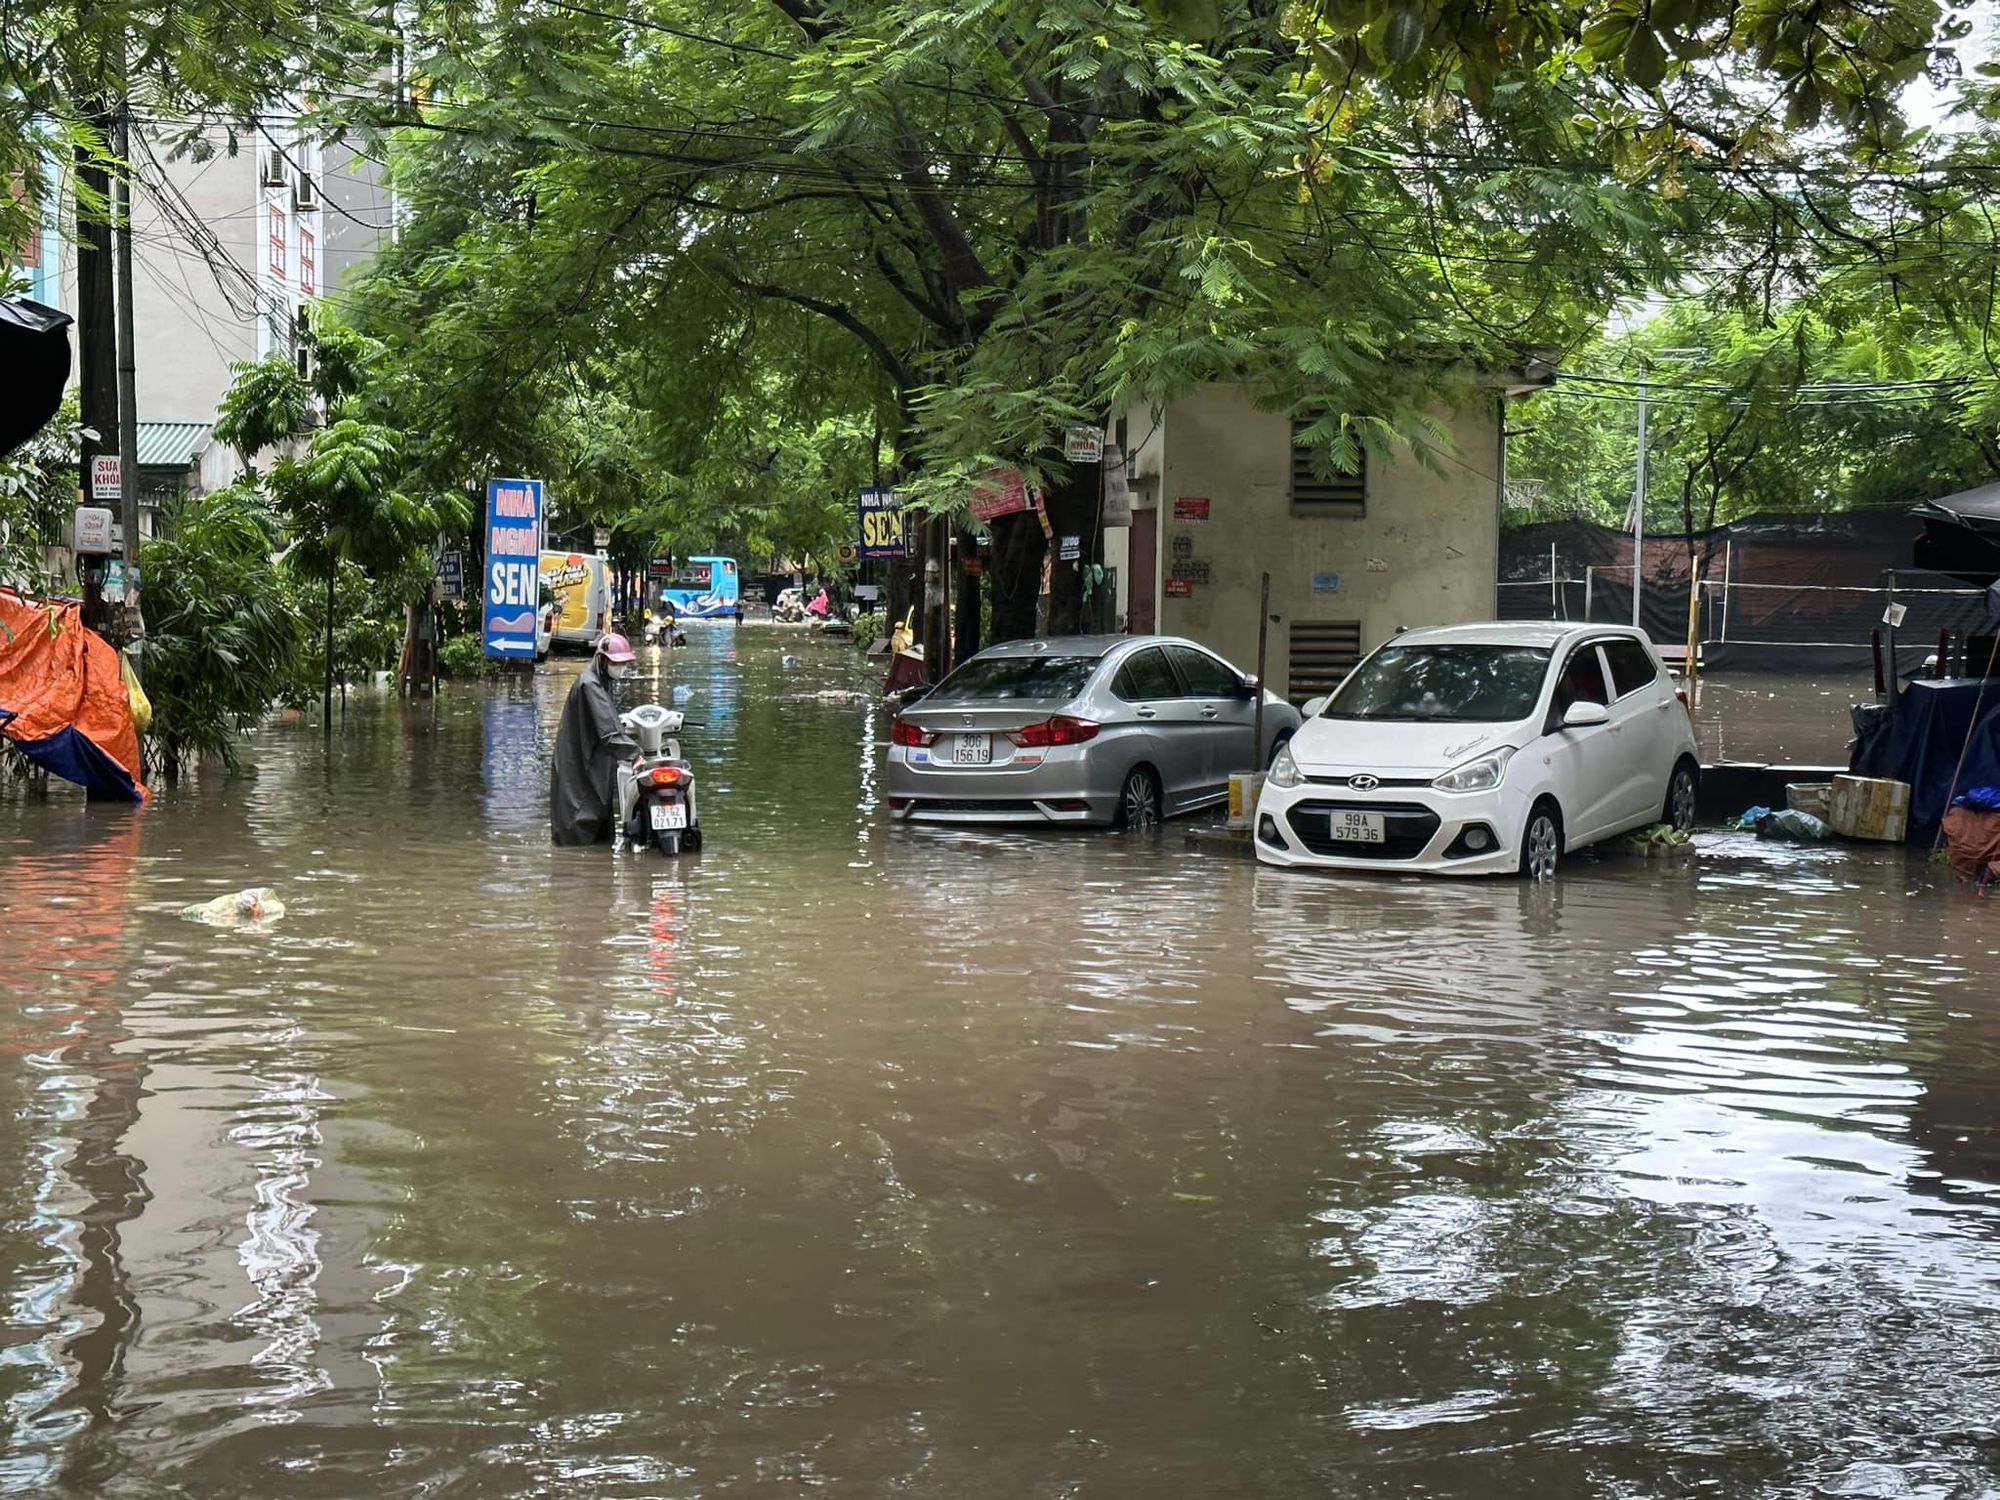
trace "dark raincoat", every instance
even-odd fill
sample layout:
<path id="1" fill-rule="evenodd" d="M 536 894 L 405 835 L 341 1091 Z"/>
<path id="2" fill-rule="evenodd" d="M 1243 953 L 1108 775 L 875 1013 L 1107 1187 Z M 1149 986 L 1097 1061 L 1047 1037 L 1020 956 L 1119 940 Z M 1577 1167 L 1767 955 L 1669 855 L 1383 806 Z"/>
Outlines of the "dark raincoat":
<path id="1" fill-rule="evenodd" d="M 551 777 L 551 825 L 554 845 L 577 846 L 607 841 L 613 832 L 618 766 L 636 753 L 638 744 L 619 722 L 605 660 L 599 656 L 580 674 L 567 699 L 559 724 Z"/>

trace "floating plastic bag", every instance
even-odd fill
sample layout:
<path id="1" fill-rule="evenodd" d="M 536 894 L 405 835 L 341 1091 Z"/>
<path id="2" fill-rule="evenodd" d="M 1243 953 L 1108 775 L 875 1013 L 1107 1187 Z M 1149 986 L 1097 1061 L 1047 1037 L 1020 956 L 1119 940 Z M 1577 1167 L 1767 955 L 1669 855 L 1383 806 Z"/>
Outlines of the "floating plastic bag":
<path id="1" fill-rule="evenodd" d="M 1779 812 L 1770 813 L 1757 821 L 1756 828 L 1758 837 L 1787 842 L 1820 842 L 1829 839 L 1834 832 L 1827 823 L 1808 813 L 1791 809 Z"/>
<path id="2" fill-rule="evenodd" d="M 201 922 L 213 926 L 229 928 L 249 926 L 262 927 L 280 919 L 285 913 L 285 907 L 275 891 L 267 888 L 251 888 L 217 897 L 208 902 L 186 907 L 180 913 L 182 919 Z"/>

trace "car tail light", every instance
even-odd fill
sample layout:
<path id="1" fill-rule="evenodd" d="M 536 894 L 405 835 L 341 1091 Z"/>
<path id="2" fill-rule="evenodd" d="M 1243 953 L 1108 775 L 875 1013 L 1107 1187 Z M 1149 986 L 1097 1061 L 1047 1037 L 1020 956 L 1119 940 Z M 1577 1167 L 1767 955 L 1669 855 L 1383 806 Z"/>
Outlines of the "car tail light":
<path id="1" fill-rule="evenodd" d="M 912 747 L 921 747 L 928 746 L 936 740 L 935 732 L 924 730 L 898 717 L 892 723 L 892 743 L 897 746 Z"/>
<path id="2" fill-rule="evenodd" d="M 652 785 L 658 787 L 675 786 L 681 781 L 682 773 L 677 767 L 657 767 L 646 773 L 646 780 Z"/>
<path id="3" fill-rule="evenodd" d="M 1032 724 L 1007 733 L 1007 737 L 1014 745 L 1024 748 L 1040 748 L 1079 744 L 1094 738 L 1101 728 L 1097 723 L 1064 715 L 1057 715 L 1042 723 Z"/>

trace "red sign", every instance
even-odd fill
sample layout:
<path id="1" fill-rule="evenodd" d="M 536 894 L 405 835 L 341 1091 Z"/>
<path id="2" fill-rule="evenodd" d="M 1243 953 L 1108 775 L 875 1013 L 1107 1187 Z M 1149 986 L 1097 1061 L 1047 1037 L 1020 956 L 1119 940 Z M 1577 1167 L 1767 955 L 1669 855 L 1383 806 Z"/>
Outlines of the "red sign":
<path id="1" fill-rule="evenodd" d="M 973 518 L 984 521 L 1030 509 L 1030 502 L 1022 472 L 1018 468 L 993 469 L 972 484 L 970 510 Z"/>
<path id="2" fill-rule="evenodd" d="M 312 232 L 302 226 L 299 232 L 299 258 L 300 264 L 299 279 L 301 292 L 308 297 L 315 295 L 316 262 L 315 257 L 315 238 Z"/>
<path id="3" fill-rule="evenodd" d="M 1167 578 L 1164 585 L 1164 592 L 1166 596 L 1191 597 L 1193 589 L 1192 581 L 1184 578 Z"/>
<path id="4" fill-rule="evenodd" d="M 1173 518 L 1178 521 L 1191 522 L 1207 522 L 1210 518 L 1210 499 L 1206 497 L 1183 497 L 1175 498 L 1173 509 Z"/>
<path id="5" fill-rule="evenodd" d="M 269 269 L 282 278 L 287 272 L 286 237 L 286 217 L 284 211 L 273 204 L 269 209 Z"/>

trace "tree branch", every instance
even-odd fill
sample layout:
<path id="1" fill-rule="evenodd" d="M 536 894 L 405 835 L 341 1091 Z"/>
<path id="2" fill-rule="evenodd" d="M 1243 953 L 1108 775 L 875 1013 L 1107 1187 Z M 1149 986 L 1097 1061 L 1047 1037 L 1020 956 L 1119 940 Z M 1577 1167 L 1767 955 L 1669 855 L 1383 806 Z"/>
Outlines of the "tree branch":
<path id="1" fill-rule="evenodd" d="M 882 337 L 849 308 L 775 285 L 752 282 L 725 272 L 726 279 L 742 291 L 759 297 L 787 302 L 826 317 L 852 333 L 873 355 L 900 388 L 911 384 L 911 372 Z"/>

